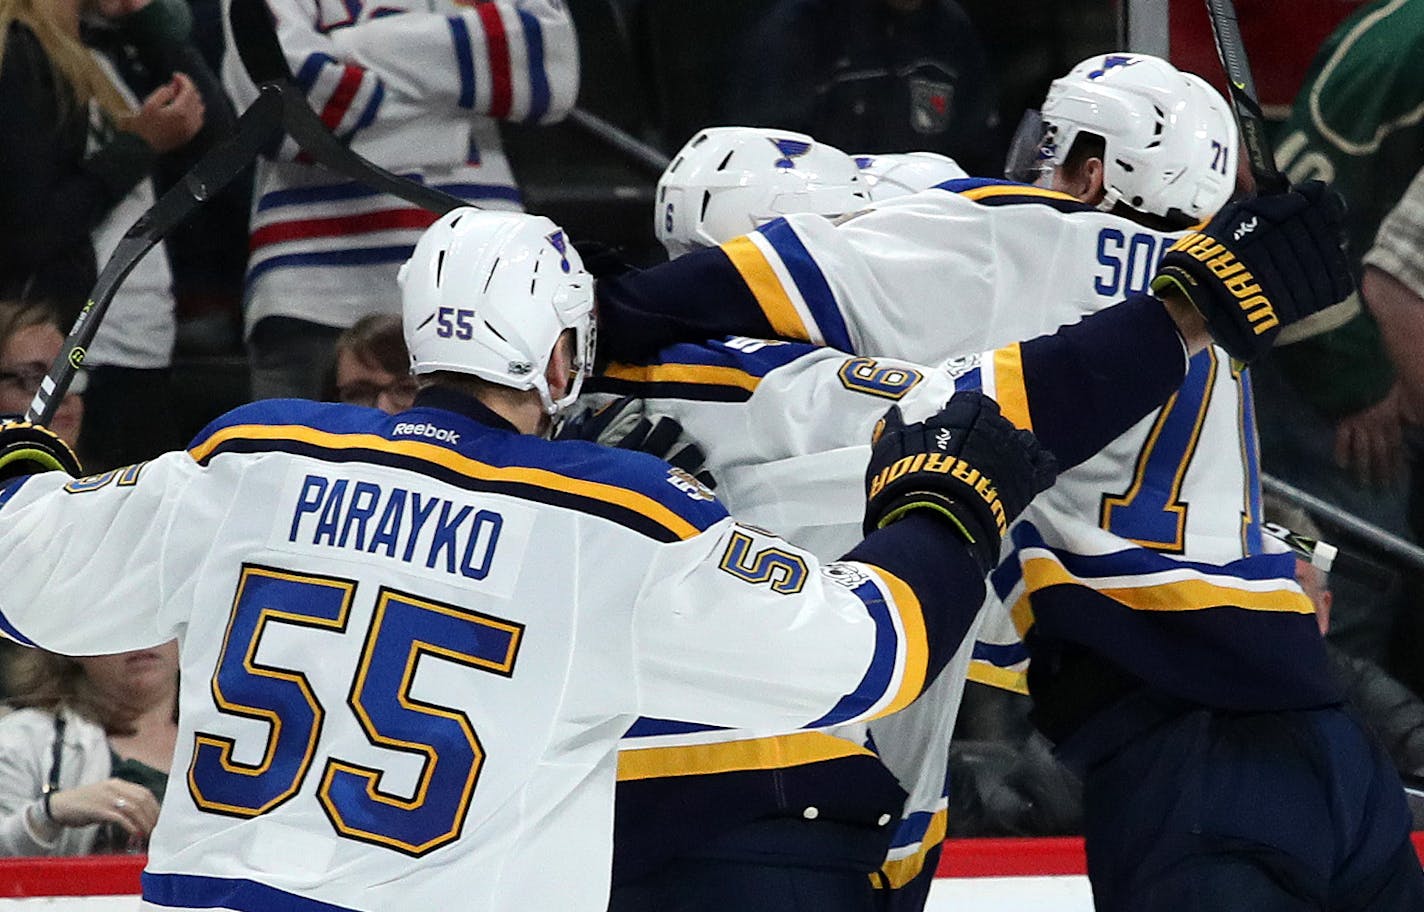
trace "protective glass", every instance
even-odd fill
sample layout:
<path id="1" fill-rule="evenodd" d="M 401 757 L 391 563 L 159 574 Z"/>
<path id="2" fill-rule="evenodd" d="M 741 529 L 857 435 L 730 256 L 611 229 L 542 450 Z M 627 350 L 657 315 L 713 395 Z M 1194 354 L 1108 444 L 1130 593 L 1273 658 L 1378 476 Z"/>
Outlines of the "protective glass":
<path id="1" fill-rule="evenodd" d="M 1006 154 L 1004 175 L 1007 179 L 1021 183 L 1043 186 L 1051 178 L 1055 165 L 1055 152 L 1051 128 L 1045 123 L 1039 110 L 1029 109 L 1024 112 Z"/>

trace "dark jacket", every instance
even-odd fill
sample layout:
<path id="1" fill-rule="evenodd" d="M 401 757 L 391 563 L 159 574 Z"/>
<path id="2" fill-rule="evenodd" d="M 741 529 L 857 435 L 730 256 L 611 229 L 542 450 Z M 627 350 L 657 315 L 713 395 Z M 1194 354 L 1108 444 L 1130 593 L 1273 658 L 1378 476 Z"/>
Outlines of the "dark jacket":
<path id="1" fill-rule="evenodd" d="M 1001 157 L 996 96 L 983 47 L 965 11 L 951 0 L 926 0 L 915 12 L 896 12 L 881 0 L 781 0 L 750 34 L 734 73 L 724 114 L 726 122 L 798 130 L 851 154 L 924 150 L 950 155 L 971 174 L 998 173 Z"/>
<path id="2" fill-rule="evenodd" d="M 27 27 L 16 22 L 5 37 L 6 51 L 0 70 L 0 185 L 0 298 L 49 299 L 72 318 L 87 298 L 98 270 L 90 233 L 137 184 L 163 167 L 181 173 L 204 146 L 231 129 L 234 119 L 217 79 L 175 29 L 186 33 L 187 23 L 175 24 L 167 2 L 154 2 L 112 28 L 85 29 L 84 40 L 113 59 L 132 91 L 141 98 L 180 70 L 192 77 L 206 104 L 205 126 L 193 143 L 161 158 L 138 136 L 114 129 L 112 124 L 91 121 L 88 111 L 76 104 L 67 86 L 60 86 L 40 43 Z M 89 152 L 91 134 L 96 148 Z"/>

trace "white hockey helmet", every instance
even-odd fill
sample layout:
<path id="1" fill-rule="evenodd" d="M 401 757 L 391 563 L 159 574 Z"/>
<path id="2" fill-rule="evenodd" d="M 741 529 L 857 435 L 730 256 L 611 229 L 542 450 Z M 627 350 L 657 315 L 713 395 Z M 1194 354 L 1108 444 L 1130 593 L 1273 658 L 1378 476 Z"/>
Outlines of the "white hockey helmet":
<path id="1" fill-rule="evenodd" d="M 871 202 L 854 161 L 842 151 L 803 134 L 785 130 L 747 127 L 720 127 L 701 130 L 678 153 L 662 174 L 656 189 L 655 234 L 673 259 L 699 247 L 713 246 L 739 236 L 776 217 L 796 213 L 812 213 L 832 217 L 859 210 Z"/>
<path id="2" fill-rule="evenodd" d="M 593 282 L 561 228 L 545 217 L 513 212 L 460 208 L 447 213 L 426 230 L 397 276 L 402 291 L 404 335 L 415 375 L 445 370 L 469 375 L 519 390 L 537 389 L 545 411 L 552 416 L 574 400 L 593 361 Z M 575 331 L 575 371 L 566 394 L 554 401 L 544 374 L 553 349 L 564 330 Z"/>
<path id="3" fill-rule="evenodd" d="M 1119 201 L 1132 209 L 1159 216 L 1196 221 L 1211 216 L 1230 199 L 1235 188 L 1238 145 L 1238 128 L 1226 100 L 1202 78 L 1178 70 L 1165 60 L 1147 55 L 1122 53 L 1092 56 L 1051 84 L 1042 111 L 1043 131 L 1038 150 L 1041 163 L 1050 168 L 1062 165 L 1080 132 L 1094 133 L 1106 140 L 1103 158 L 1106 196 L 1099 208 L 1109 210 Z"/>
<path id="4" fill-rule="evenodd" d="M 853 156 L 872 201 L 876 202 L 925 190 L 945 182 L 968 177 L 967 173 L 951 158 L 934 152 L 919 151 L 913 152 Z"/>

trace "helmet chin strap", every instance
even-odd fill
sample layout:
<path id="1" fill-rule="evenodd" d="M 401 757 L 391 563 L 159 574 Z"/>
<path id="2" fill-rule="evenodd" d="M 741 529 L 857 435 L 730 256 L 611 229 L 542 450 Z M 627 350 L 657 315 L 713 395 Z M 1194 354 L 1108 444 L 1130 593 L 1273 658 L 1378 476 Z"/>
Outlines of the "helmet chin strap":
<path id="1" fill-rule="evenodd" d="M 1105 183 L 1103 197 L 1099 202 L 1096 207 L 1097 211 L 1110 212 L 1122 199 L 1121 193 L 1114 188 L 1108 187 Z"/>

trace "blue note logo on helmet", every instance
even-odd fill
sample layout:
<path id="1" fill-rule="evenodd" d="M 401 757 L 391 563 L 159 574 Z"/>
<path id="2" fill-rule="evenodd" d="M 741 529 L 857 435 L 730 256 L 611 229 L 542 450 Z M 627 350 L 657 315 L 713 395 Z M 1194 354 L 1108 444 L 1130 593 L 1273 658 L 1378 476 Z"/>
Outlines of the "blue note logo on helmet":
<path id="1" fill-rule="evenodd" d="M 593 360 L 593 282 L 561 228 L 543 216 L 462 208 L 446 214 L 427 229 L 397 276 L 402 292 L 404 334 L 415 375 L 443 371 L 468 374 L 506 387 L 537 390 L 545 410 L 552 416 L 574 401 Z M 574 332 L 576 372 L 565 395 L 554 401 L 544 374 L 556 342 L 567 329 Z"/>
<path id="2" fill-rule="evenodd" d="M 804 140 L 785 138 L 769 138 L 769 141 L 776 147 L 783 157 L 774 162 L 774 166 L 778 168 L 792 168 L 796 166 L 795 159 L 807 154 L 812 147 L 812 142 Z"/>
<path id="3" fill-rule="evenodd" d="M 797 213 L 811 213 L 833 217 L 860 210 L 870 201 L 854 161 L 840 150 L 802 134 L 776 129 L 741 127 L 721 127 L 702 130 L 681 149 L 664 172 L 656 188 L 655 234 L 674 258 L 697 248 L 713 246 L 747 233 L 776 217 Z"/>
<path id="4" fill-rule="evenodd" d="M 561 270 L 565 273 L 571 273 L 571 265 L 567 253 L 567 246 L 566 237 L 561 229 L 548 235 L 547 239 L 549 242 L 560 255 L 560 260 Z"/>
<path id="5" fill-rule="evenodd" d="M 1209 217 L 1229 200 L 1235 188 L 1239 139 L 1236 122 L 1224 98 L 1200 77 L 1180 71 L 1166 61 L 1147 55 L 1112 54 L 1092 56 L 1052 83 L 1043 106 L 1040 151 L 1049 170 L 1062 166 L 1081 132 L 1103 137 L 1104 198 L 1099 208 L 1109 210 L 1119 202 L 1143 213 L 1195 221 Z"/>
<path id="6" fill-rule="evenodd" d="M 1130 66 L 1138 62 L 1138 58 L 1128 55 L 1107 55 L 1102 58 L 1099 67 L 1087 73 L 1087 79 L 1092 80 L 1100 78 L 1109 71 L 1116 68 Z"/>

